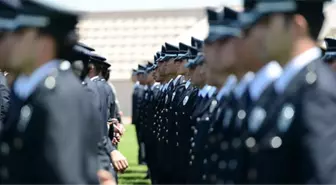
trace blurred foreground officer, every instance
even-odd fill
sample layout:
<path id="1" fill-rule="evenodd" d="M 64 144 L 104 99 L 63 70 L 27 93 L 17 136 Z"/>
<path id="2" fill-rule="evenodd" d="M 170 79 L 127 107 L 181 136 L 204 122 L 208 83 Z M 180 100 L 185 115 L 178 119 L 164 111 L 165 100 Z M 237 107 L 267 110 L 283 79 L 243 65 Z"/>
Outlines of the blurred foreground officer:
<path id="1" fill-rule="evenodd" d="M 22 35 L 15 45 L 10 62 L 6 64 L 9 72 L 18 76 L 13 85 L 10 108 L 3 131 L 1 141 L 1 156 L 0 173 L 2 183 L 11 183 L 22 184 L 29 183 L 33 184 L 37 183 L 78 184 L 98 183 L 97 174 L 98 167 L 97 152 L 97 138 L 91 136 L 97 134 L 87 129 L 92 123 L 94 117 L 90 109 L 91 104 L 86 101 L 88 97 L 79 82 L 70 69 L 70 62 L 59 62 L 59 58 L 66 58 L 68 53 L 76 42 L 74 31 L 78 19 L 77 15 L 55 8 L 57 6 L 34 1 L 23 1 L 23 12 L 17 16 L 16 20 Z"/>
<path id="2" fill-rule="evenodd" d="M 10 56 L 10 54 L 14 41 L 12 33 L 15 27 L 14 20 L 16 16 L 16 7 L 19 5 L 17 1 L 0 1 L 0 16 L 1 20 L 3 20 L 0 26 L 0 69 L 2 70 L 0 73 L 0 129 L 2 126 L 2 124 L 7 113 L 9 105 L 9 90 L 6 77 L 5 78 L 4 71 L 3 72 L 5 63 L 7 62 Z"/>
<path id="3" fill-rule="evenodd" d="M 324 61 L 329 64 L 334 71 L 336 71 L 336 40 L 331 38 L 325 38 L 326 46 L 327 44 L 327 49 L 323 58 Z"/>
<path id="4" fill-rule="evenodd" d="M 249 150 L 249 159 L 247 175 L 248 183 L 259 184 L 302 184 L 306 183 L 327 184 L 336 184 L 335 165 L 335 147 L 332 147 L 336 139 L 334 119 L 335 111 L 336 86 L 331 84 L 335 83 L 335 75 L 331 68 L 321 60 L 322 52 L 317 46 L 316 41 L 324 21 L 323 10 L 324 1 L 263 1 L 256 1 L 255 10 L 247 18 L 253 24 L 260 22 L 264 22 L 268 30 L 265 41 L 261 47 L 265 47 L 264 61 L 275 60 L 285 66 L 282 74 L 274 83 L 275 95 L 268 101 L 273 101 L 271 110 L 266 111 L 261 107 L 253 110 L 247 126 L 249 134 L 254 134 L 247 138 L 245 143 Z"/>

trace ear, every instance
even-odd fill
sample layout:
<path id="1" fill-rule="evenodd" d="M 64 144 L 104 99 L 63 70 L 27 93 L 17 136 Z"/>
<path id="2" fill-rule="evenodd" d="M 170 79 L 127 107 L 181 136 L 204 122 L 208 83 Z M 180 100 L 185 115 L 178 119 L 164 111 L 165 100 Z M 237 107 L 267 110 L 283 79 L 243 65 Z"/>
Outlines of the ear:
<path id="1" fill-rule="evenodd" d="M 305 16 L 299 15 L 301 14 L 297 14 L 293 16 L 293 23 L 296 29 L 295 28 L 295 33 L 298 35 L 306 34 L 309 35 L 309 29 L 307 21 L 304 17 Z"/>

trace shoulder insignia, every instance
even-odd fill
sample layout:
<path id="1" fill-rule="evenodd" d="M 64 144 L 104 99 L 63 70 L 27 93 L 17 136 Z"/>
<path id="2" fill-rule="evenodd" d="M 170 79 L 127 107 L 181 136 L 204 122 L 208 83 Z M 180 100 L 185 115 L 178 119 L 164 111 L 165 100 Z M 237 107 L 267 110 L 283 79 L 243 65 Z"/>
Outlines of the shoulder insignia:
<path id="1" fill-rule="evenodd" d="M 293 119 L 294 119 L 295 111 L 294 106 L 291 104 L 288 103 L 284 105 L 280 113 L 280 116 L 278 117 L 277 124 L 278 130 L 281 132 L 286 132 L 291 124 Z"/>
<path id="2" fill-rule="evenodd" d="M 311 71 L 309 71 L 306 75 L 305 77 L 306 83 L 310 84 L 314 84 L 316 82 L 317 78 L 317 74 L 315 72 Z"/>
<path id="3" fill-rule="evenodd" d="M 64 61 L 62 62 L 61 62 L 59 66 L 60 70 L 65 71 L 70 69 L 71 67 L 71 65 L 69 61 Z"/>
<path id="4" fill-rule="evenodd" d="M 173 101 L 175 97 L 176 93 L 177 92 L 173 92 L 171 101 Z"/>
<path id="5" fill-rule="evenodd" d="M 32 107 L 30 105 L 26 105 L 22 107 L 20 111 L 20 116 L 19 121 L 17 127 L 17 128 L 20 132 L 24 132 L 25 131 L 32 114 Z"/>
<path id="6" fill-rule="evenodd" d="M 262 107 L 256 106 L 258 107 L 253 108 L 249 117 L 248 122 L 248 130 L 254 133 L 259 130 L 260 127 L 262 123 L 266 117 L 266 112 Z"/>
<path id="7" fill-rule="evenodd" d="M 230 124 L 232 116 L 233 116 L 233 110 L 231 108 L 227 108 L 225 112 L 224 111 L 223 123 L 222 123 L 224 128 L 228 127 L 229 123 Z"/>
<path id="8" fill-rule="evenodd" d="M 49 76 L 45 79 L 44 83 L 45 87 L 51 90 L 52 89 L 54 89 L 56 85 L 56 78 L 53 76 Z"/>
<path id="9" fill-rule="evenodd" d="M 165 98 L 165 103 L 169 102 L 168 101 L 168 95 L 166 95 Z"/>
<path id="10" fill-rule="evenodd" d="M 219 107 L 216 112 L 216 115 L 215 119 L 218 120 L 218 118 L 219 118 L 222 111 L 222 109 L 223 108 Z"/>
<path id="11" fill-rule="evenodd" d="M 185 106 L 187 104 L 189 97 L 190 96 L 186 96 L 183 101 L 183 106 Z"/>
<path id="12" fill-rule="evenodd" d="M 239 109 L 236 115 L 238 116 L 236 116 L 235 125 L 237 128 L 241 128 L 243 120 L 246 118 L 246 111 L 244 109 L 240 109 L 240 111 Z"/>
<path id="13" fill-rule="evenodd" d="M 213 112 L 217 105 L 217 100 L 213 100 L 210 105 L 209 111 L 210 111 L 211 114 Z"/>

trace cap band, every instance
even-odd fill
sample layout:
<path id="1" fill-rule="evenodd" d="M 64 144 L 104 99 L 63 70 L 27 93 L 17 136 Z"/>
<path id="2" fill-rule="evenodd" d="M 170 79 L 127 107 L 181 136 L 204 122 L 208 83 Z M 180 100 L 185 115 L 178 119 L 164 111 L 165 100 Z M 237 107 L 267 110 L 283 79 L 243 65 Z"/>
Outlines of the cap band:
<path id="1" fill-rule="evenodd" d="M 164 57 L 177 57 L 177 54 L 164 54 Z"/>
<path id="2" fill-rule="evenodd" d="M 237 37 L 241 36 L 241 30 L 238 28 L 232 27 L 221 25 L 218 25 L 214 26 L 210 26 L 209 33 L 210 36 L 211 34 L 218 35 L 230 35 L 237 36 Z"/>
<path id="3" fill-rule="evenodd" d="M 336 55 L 336 52 L 334 51 L 328 51 L 324 54 L 332 55 Z"/>
<path id="4" fill-rule="evenodd" d="M 239 19 L 240 21 L 243 25 L 250 24 L 256 20 L 256 16 L 257 18 L 256 12 L 244 12 L 245 13 L 241 13 L 239 16 Z"/>
<path id="5" fill-rule="evenodd" d="M 12 30 L 16 28 L 16 23 L 14 19 L 12 19 L 0 18 L 0 29 Z"/>
<path id="6" fill-rule="evenodd" d="M 257 3 L 256 8 L 257 11 L 261 13 L 265 13 L 280 12 L 291 12 L 296 10 L 297 6 L 295 1 L 280 1 L 276 2 L 277 1 L 273 2 L 261 2 Z"/>
<path id="7" fill-rule="evenodd" d="M 16 18 L 16 22 L 17 22 L 19 26 L 24 26 L 41 27 L 46 27 L 50 22 L 49 18 L 44 16 L 27 15 L 23 14 L 25 15 L 18 15 Z"/>

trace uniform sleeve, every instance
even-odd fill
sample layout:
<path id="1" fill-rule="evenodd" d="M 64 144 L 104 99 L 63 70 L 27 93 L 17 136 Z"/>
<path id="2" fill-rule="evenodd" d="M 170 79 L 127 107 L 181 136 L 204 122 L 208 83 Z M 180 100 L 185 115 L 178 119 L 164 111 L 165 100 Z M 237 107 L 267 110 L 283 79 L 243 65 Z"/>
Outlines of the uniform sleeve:
<path id="1" fill-rule="evenodd" d="M 302 104 L 301 118 L 303 121 L 303 125 L 305 128 L 300 129 L 303 134 L 302 143 L 303 141 L 303 154 L 308 156 L 301 156 L 306 160 L 303 164 L 308 166 L 303 167 L 305 170 L 310 169 L 314 170 L 315 179 L 311 179 L 313 183 L 324 184 L 336 184 L 336 126 L 335 122 L 336 110 L 336 96 L 335 92 L 328 92 L 324 90 L 313 90 L 308 90 L 305 94 Z"/>
<path id="2" fill-rule="evenodd" d="M 112 143 L 110 139 L 106 136 L 103 138 L 106 139 L 105 146 L 106 149 L 109 154 L 113 151 L 117 149 L 116 148 Z"/>
<path id="3" fill-rule="evenodd" d="M 83 133 L 87 133 L 82 129 L 88 129 L 89 125 L 83 112 L 80 106 L 85 106 L 90 104 L 80 104 L 76 97 L 74 101 L 71 97 L 56 96 L 50 95 L 52 96 L 44 99 L 44 107 L 47 107 L 45 113 L 46 120 L 44 121 L 45 133 L 43 140 L 44 145 L 43 147 L 45 162 L 44 169 L 42 169 L 44 174 L 49 174 L 54 178 L 53 182 L 61 184 L 88 184 L 86 174 L 85 176 L 87 157 L 90 155 L 88 149 L 97 148 L 97 143 L 91 142 L 93 143 L 87 142 L 88 136 Z M 46 177 L 48 183 L 50 178 Z M 91 146 L 91 144 L 95 144 L 95 146 Z M 81 96 L 79 93 L 77 96 Z"/>
<path id="4" fill-rule="evenodd" d="M 0 86 L 1 100 L 1 117 L 0 117 L 2 121 L 3 121 L 8 111 L 9 105 L 10 94 L 9 89 L 6 84 L 1 83 Z"/>

